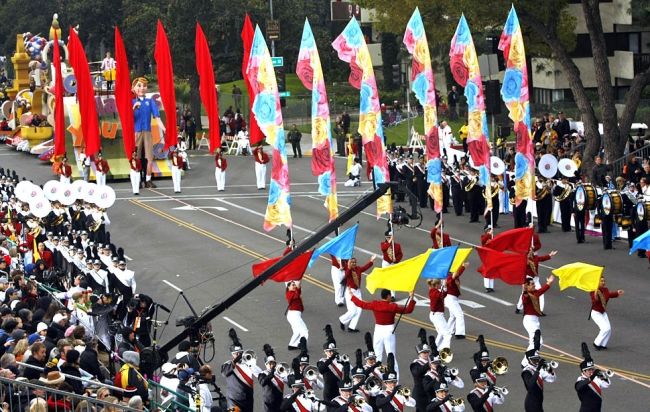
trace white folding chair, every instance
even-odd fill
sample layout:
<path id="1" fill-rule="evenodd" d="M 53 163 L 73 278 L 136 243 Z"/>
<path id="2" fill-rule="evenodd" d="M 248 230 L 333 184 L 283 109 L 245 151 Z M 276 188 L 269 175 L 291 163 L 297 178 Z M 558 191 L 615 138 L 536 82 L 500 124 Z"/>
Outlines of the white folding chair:
<path id="1" fill-rule="evenodd" d="M 205 132 L 203 132 L 200 140 L 197 147 L 197 151 L 201 149 L 201 147 L 205 146 L 206 149 L 209 149 L 209 142 L 206 136 Z"/>

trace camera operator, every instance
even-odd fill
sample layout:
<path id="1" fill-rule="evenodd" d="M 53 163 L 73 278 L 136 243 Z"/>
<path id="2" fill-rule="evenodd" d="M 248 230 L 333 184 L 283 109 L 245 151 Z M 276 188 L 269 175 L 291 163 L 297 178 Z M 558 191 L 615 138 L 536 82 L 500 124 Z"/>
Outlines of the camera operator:
<path id="1" fill-rule="evenodd" d="M 186 364 L 191 368 L 195 370 L 200 370 L 202 363 L 200 359 L 198 351 L 199 347 L 198 342 L 191 343 L 188 341 L 182 341 L 178 346 L 178 351 L 174 358 L 169 362 L 176 364 Z"/>
<path id="2" fill-rule="evenodd" d="M 137 294 L 127 303 L 127 313 L 125 321 L 126 325 L 130 326 L 131 330 L 135 331 L 138 341 L 145 347 L 151 346 L 150 329 L 151 331 L 151 320 L 154 310 L 153 301 L 149 296 L 142 294 Z"/>

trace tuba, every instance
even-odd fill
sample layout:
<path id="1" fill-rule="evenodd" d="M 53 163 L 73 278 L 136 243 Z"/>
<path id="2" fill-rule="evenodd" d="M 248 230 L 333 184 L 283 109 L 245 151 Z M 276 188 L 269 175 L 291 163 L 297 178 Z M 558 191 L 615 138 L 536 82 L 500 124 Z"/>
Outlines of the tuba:
<path id="1" fill-rule="evenodd" d="M 556 201 L 561 202 L 567 199 L 575 189 L 574 185 L 571 183 L 566 183 L 559 194 L 560 195 L 554 196 L 554 197 Z"/>
<path id="2" fill-rule="evenodd" d="M 495 374 L 500 375 L 506 374 L 508 371 L 508 362 L 506 358 L 502 357 L 496 357 L 491 363 L 491 367 Z"/>

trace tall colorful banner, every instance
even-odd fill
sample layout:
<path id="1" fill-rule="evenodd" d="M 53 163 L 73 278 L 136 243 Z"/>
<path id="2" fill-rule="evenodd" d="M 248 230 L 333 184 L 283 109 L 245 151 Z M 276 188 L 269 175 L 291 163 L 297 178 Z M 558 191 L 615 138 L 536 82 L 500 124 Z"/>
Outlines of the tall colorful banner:
<path id="1" fill-rule="evenodd" d="M 220 123 L 216 85 L 211 54 L 209 49 L 207 40 L 200 24 L 197 21 L 196 26 L 195 43 L 196 65 L 200 80 L 200 96 L 207 113 L 209 125 L 209 149 L 211 154 L 221 146 Z"/>
<path id="2" fill-rule="evenodd" d="M 268 202 L 264 222 L 264 230 L 269 231 L 278 225 L 293 226 L 290 211 L 291 198 L 290 194 L 288 165 L 286 153 L 284 128 L 278 89 L 274 69 L 269 51 L 259 26 L 255 30 L 247 71 L 247 77 L 251 84 L 255 97 L 252 108 L 262 132 L 266 137 L 267 141 L 272 148 L 272 168 Z"/>
<path id="3" fill-rule="evenodd" d="M 469 152 L 474 165 L 479 168 L 479 184 L 485 187 L 487 200 L 487 210 L 492 209 L 492 198 L 490 184 L 490 151 L 488 139 L 489 133 L 485 105 L 485 98 L 482 85 L 482 80 L 476 52 L 471 33 L 465 17 L 461 15 L 456 31 L 452 39 L 449 55 L 450 59 L 451 72 L 456 82 L 463 87 L 468 106 L 468 133 L 467 140 Z"/>
<path id="4" fill-rule="evenodd" d="M 312 105 L 311 109 L 312 123 L 312 174 L 318 177 L 319 193 L 326 197 L 325 206 L 328 210 L 330 222 L 338 216 L 338 210 L 336 190 L 336 180 L 334 154 L 335 149 L 332 137 L 329 106 L 321 64 L 315 40 L 308 19 L 305 20 L 300 49 L 297 63 L 296 72 L 305 87 L 312 92 Z"/>
<path id="5" fill-rule="evenodd" d="M 134 119 L 133 110 L 133 94 L 131 90 L 131 84 L 128 61 L 122 37 L 119 29 L 115 26 L 115 55 L 116 65 L 115 94 L 116 106 L 120 119 L 122 131 L 122 136 L 125 154 L 127 159 L 131 159 L 135 144 Z"/>
<path id="6" fill-rule="evenodd" d="M 248 124 L 249 141 L 251 145 L 255 145 L 263 140 L 263 136 L 252 109 L 255 96 L 254 94 L 254 90 L 248 78 L 247 74 L 249 58 L 254 35 L 254 30 L 249 15 L 246 13 L 241 35 L 243 46 L 242 75 L 246 83 L 249 99 L 249 106 L 250 112 Z"/>
<path id="7" fill-rule="evenodd" d="M 77 95 L 83 138 L 85 146 L 85 154 L 88 156 L 94 156 L 100 149 L 99 121 L 95 99 L 93 83 L 90 76 L 89 66 L 83 46 L 75 30 L 70 27 L 68 46 L 70 63 L 74 70 L 77 83 Z"/>
<path id="8" fill-rule="evenodd" d="M 165 111 L 165 141 L 164 146 L 165 150 L 172 146 L 176 146 L 178 142 L 176 115 L 176 104 L 173 65 L 171 57 L 171 53 L 168 41 L 162 22 L 158 20 L 157 26 L 156 43 L 154 53 L 160 95 Z"/>
<path id="9" fill-rule="evenodd" d="M 501 95 L 509 111 L 509 117 L 513 120 L 516 139 L 515 174 L 515 192 L 516 206 L 523 200 L 534 195 L 533 179 L 535 172 L 534 145 L 531 129 L 527 67 L 523 37 L 517 14 L 513 5 L 510 11 L 501 36 L 498 48 L 503 51 L 506 67 L 501 90 Z"/>
<path id="10" fill-rule="evenodd" d="M 54 43 L 53 58 L 52 62 L 54 66 L 55 76 L 55 83 L 54 92 L 55 96 L 54 115 L 55 124 L 54 127 L 54 155 L 63 155 L 66 153 L 65 140 L 65 120 L 63 100 L 64 94 L 63 80 L 61 66 L 60 50 L 58 37 L 55 31 L 54 38 Z"/>
<path id="11" fill-rule="evenodd" d="M 438 132 L 438 123 L 436 105 L 435 79 L 431 64 L 431 58 L 423 22 L 418 8 L 416 8 L 407 25 L 403 41 L 412 58 L 411 78 L 412 84 L 411 88 L 419 102 L 424 109 L 424 127 L 426 139 L 427 171 L 427 180 L 430 184 L 428 192 L 434 201 L 434 208 L 436 213 L 440 213 L 442 209 L 443 196 L 442 187 L 442 163 L 440 157 L 440 148 Z"/>
<path id="12" fill-rule="evenodd" d="M 350 64 L 351 73 L 348 80 L 352 86 L 360 90 L 360 110 L 358 131 L 362 138 L 362 142 L 375 184 L 379 185 L 388 181 L 389 177 L 385 147 L 378 91 L 370 54 L 363 34 L 357 20 L 353 17 L 342 32 L 334 41 L 332 45 L 337 52 L 339 59 Z M 377 202 L 377 217 L 385 213 L 392 213 L 392 207 L 391 196 L 388 194 L 381 197 Z"/>

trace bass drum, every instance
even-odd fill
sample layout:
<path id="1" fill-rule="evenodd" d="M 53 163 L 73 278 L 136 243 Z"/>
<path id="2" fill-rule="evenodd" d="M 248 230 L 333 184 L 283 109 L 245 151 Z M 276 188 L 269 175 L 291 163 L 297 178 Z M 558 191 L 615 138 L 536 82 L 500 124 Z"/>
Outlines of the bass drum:
<path id="1" fill-rule="evenodd" d="M 597 192 L 593 185 L 588 183 L 580 185 L 576 188 L 575 197 L 576 206 L 579 211 L 581 211 L 585 209 L 589 210 L 593 210 L 596 208 L 597 198 Z"/>
<path id="2" fill-rule="evenodd" d="M 613 190 L 603 193 L 601 200 L 601 205 L 603 212 L 606 216 L 615 215 L 620 215 L 623 210 L 623 201 L 621 195 L 618 191 Z"/>
<path id="3" fill-rule="evenodd" d="M 637 219 L 640 221 L 647 220 L 645 221 L 650 221 L 650 201 L 639 201 L 636 206 L 636 211 Z"/>

